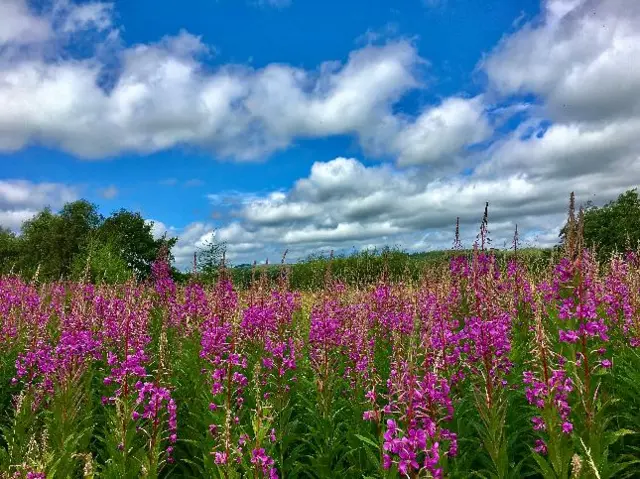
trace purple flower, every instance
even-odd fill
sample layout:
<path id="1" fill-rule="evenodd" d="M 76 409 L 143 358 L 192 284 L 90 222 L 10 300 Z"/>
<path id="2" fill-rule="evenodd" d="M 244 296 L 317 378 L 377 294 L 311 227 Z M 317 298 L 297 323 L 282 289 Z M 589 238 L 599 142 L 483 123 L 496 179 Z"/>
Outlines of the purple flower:
<path id="1" fill-rule="evenodd" d="M 535 442 L 535 444 L 534 451 L 538 453 L 538 454 L 545 455 L 547 454 L 547 448 L 546 444 L 543 440 L 539 439 L 538 438 Z"/>

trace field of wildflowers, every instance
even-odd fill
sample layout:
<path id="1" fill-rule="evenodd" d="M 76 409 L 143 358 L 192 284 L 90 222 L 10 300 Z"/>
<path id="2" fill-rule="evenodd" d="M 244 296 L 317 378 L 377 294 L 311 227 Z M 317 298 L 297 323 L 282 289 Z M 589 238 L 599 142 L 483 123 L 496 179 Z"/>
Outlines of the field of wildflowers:
<path id="1" fill-rule="evenodd" d="M 182 287 L 174 284 L 162 254 L 153 266 L 153 282 L 99 287 L 85 282 L 41 284 L 7 276 L 0 279 L 0 402 L 3 420 L 0 438 L 0 478 L 146 477 L 281 478 L 390 478 L 394 477 L 585 478 L 640 477 L 640 256 L 632 251 L 599 264 L 592 252 L 581 246 L 578 220 L 567 236 L 564 253 L 534 275 L 515 255 L 504 268 L 485 247 L 483 231 L 473 253 L 454 256 L 447 267 L 426 271 L 420 282 L 392 283 L 383 274 L 376 286 L 356 289 L 333 280 L 329 269 L 323 291 L 302 294 L 289 288 L 285 269 L 276 283 L 257 276 L 248 290 L 237 290 L 222 269 L 217 285 L 204 287 L 196 281 Z"/>

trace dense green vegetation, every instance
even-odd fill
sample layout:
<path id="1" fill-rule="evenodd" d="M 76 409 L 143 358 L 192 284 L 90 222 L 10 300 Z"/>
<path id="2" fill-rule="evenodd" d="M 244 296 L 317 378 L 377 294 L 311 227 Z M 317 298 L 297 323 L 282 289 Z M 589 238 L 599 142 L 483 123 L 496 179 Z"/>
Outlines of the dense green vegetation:
<path id="1" fill-rule="evenodd" d="M 473 250 L 440 250 L 418 253 L 407 253 L 399 249 L 385 248 L 378 250 L 362 251 L 340 256 L 315 256 L 288 266 L 289 272 L 289 279 L 293 288 L 300 290 L 317 290 L 323 286 L 329 267 L 333 278 L 341 282 L 353 286 L 371 285 L 384 275 L 392 282 L 418 282 L 423 276 L 425 271 L 447 266 L 452 257 L 461 255 L 470 256 Z M 554 252 L 550 249 L 526 248 L 516 252 L 521 260 L 533 270 L 539 270 L 545 268 Z M 231 269 L 231 274 L 235 284 L 242 288 L 247 287 L 256 273 L 251 265 Z M 272 282 L 276 282 L 281 273 L 281 266 L 274 264 L 257 268 L 261 274 L 265 274 Z M 504 265 L 515 253 L 510 250 L 494 250 L 498 263 Z"/>
<path id="2" fill-rule="evenodd" d="M 82 277 L 95 282 L 122 282 L 134 276 L 138 279 L 146 279 L 151 271 L 151 265 L 163 243 L 173 246 L 178 239 L 154 239 L 151 225 L 139 214 L 122 209 L 105 218 L 98 213 L 97 206 L 85 200 L 65 204 L 58 214 L 47 208 L 23 224 L 21 234 L 17 235 L 7 230 L 0 230 L 0 273 L 15 272 L 26 278 L 37 276 L 39 280 L 78 279 Z"/>

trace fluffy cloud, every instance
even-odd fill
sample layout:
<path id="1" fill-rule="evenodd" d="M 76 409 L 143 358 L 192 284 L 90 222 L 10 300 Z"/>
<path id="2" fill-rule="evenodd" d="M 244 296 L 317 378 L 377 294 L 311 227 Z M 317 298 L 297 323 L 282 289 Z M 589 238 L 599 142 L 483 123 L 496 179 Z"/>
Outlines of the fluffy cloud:
<path id="1" fill-rule="evenodd" d="M 22 0 L 4 0 L 0 5 L 0 44 L 14 44 L 21 45 L 46 41 L 50 38 L 53 32 L 50 24 L 46 19 L 36 17 L 31 13 L 27 4 Z"/>
<path id="2" fill-rule="evenodd" d="M 388 166 L 367 166 L 354 159 L 339 158 L 314 164 L 308 177 L 298 180 L 289 191 L 267 194 L 244 205 L 237 221 L 218 232 L 232 241 L 247 242 L 260 238 L 275 250 L 288 248 L 301 254 L 319 248 L 363 247 L 397 243 L 411 250 L 451 246 L 455 218 L 460 215 L 465 243 L 473 242 L 485 201 L 489 201 L 490 230 L 496 245 L 509 244 L 516 222 L 525 240 L 544 245 L 554 244 L 565 217 L 569 191 L 575 191 L 579 202 L 592 200 L 598 205 L 615 198 L 621 192 L 640 183 L 640 74 L 633 62 L 640 52 L 640 9 L 626 1 L 546 0 L 541 16 L 503 39 L 478 65 L 489 77 L 487 92 L 476 98 L 451 97 L 404 124 L 392 118 L 393 134 L 387 137 L 397 158 L 398 166 L 437 165 L 457 159 L 462 162 L 446 170 L 398 169 Z M 525 118 L 514 130 L 496 136 L 488 117 L 496 113 L 505 117 L 517 112 Z M 488 140 L 490 146 L 477 152 L 465 151 L 467 145 Z M 536 98 L 532 105 L 518 102 L 526 94 Z M 498 107 L 492 112 L 487 112 L 487 97 Z"/>
<path id="3" fill-rule="evenodd" d="M 24 0 L 11 0 L 4 8 L 5 17 L 0 26 L 8 26 L 0 40 L 0 101 L 5 107 L 0 114 L 0 150 L 12 151 L 31 143 L 51 145 L 83 158 L 103 158 L 126 152 L 149 153 L 189 143 L 221 157 L 255 161 L 289 145 L 296 139 L 348 134 L 358 137 L 367 152 L 400 155 L 400 161 L 409 164 L 445 161 L 469 143 L 483 139 L 490 128 L 481 111 L 480 100 L 451 99 L 413 119 L 394 114 L 393 107 L 408 91 L 422 87 L 419 71 L 425 63 L 409 40 L 396 40 L 381 46 L 368 45 L 350 53 L 345 62 L 327 61 L 311 71 L 283 64 L 270 64 L 257 70 L 243 65 L 222 65 L 213 69 L 204 61 L 210 50 L 199 38 L 186 32 L 151 43 L 123 47 L 118 41 L 118 30 L 113 24 L 113 4 L 100 2 L 77 5 L 67 0 L 54 0 L 54 13 L 35 15 Z M 69 34 L 90 29 L 99 33 L 94 56 L 80 59 L 45 54 L 46 48 L 63 48 Z M 20 43 L 40 44 L 27 54 L 18 49 L 2 48 Z"/>
<path id="4" fill-rule="evenodd" d="M 269 194 L 244 206 L 238 220 L 217 231 L 218 238 L 231 244 L 258 245 L 256 249 L 247 248 L 241 252 L 247 261 L 263 255 L 276 256 L 289 249 L 293 257 L 328 247 L 338 249 L 376 245 L 399 244 L 408 249 L 450 247 L 456 218 L 460 216 L 465 240 L 469 246 L 477 233 L 485 202 L 489 200 L 490 230 L 496 244 L 510 244 L 517 223 L 526 238 L 539 244 L 548 244 L 556 241 L 558 228 L 565 217 L 569 193 L 565 178 L 541 178 L 522 173 L 512 173 L 494 178 L 481 173 L 431 180 L 427 175 L 383 166 L 366 166 L 354 159 L 337 158 L 328 162 L 314 164 L 308 177 L 298 180 L 289 191 Z M 576 174 L 570 185 L 580 202 L 593 199 L 593 192 L 598 192 L 596 203 L 613 198 L 625 187 L 640 180 L 640 168 L 637 163 L 635 168 L 621 173 L 614 170 L 603 173 Z"/>
<path id="5" fill-rule="evenodd" d="M 205 222 L 194 222 L 182 229 L 168 228 L 160 222 L 156 222 L 153 229 L 155 238 L 162 237 L 166 231 L 168 237 L 173 237 L 177 236 L 178 240 L 172 251 L 177 267 L 184 269 L 191 269 L 193 262 L 193 255 L 206 247 L 207 244 L 213 241 L 226 241 L 226 236 L 231 231 L 230 227 L 225 229 L 225 235 L 220 235 L 220 231 L 215 229 L 212 224 Z M 256 254 L 260 255 L 264 250 L 265 245 L 258 242 L 247 242 L 235 241 L 227 245 L 227 249 L 226 256 L 227 260 L 233 263 L 239 263 Z"/>
<path id="6" fill-rule="evenodd" d="M 493 88 L 502 94 L 534 93 L 544 98 L 544 109 L 557 121 L 602 121 L 636 116 L 640 111 L 640 71 L 633 60 L 640 56 L 640 3 L 626 0 L 545 0 L 541 18 L 525 25 L 517 33 L 506 37 L 482 63 L 481 67 L 487 74 Z"/>
<path id="7" fill-rule="evenodd" d="M 476 170 L 481 174 L 496 177 L 522 172 L 539 181 L 551 183 L 563 181 L 566 189 L 580 188 L 584 178 L 607 178 L 600 186 L 611 192 L 638 185 L 640 135 L 640 73 L 633 60 L 640 55 L 640 4 L 623 0 L 547 0 L 544 5 L 541 17 L 523 26 L 515 33 L 504 38 L 491 54 L 478 65 L 487 74 L 491 91 L 506 98 L 516 95 L 536 95 L 538 106 L 530 109 L 530 117 L 514 131 L 490 147 L 484 161 Z M 593 192 L 601 195 L 603 190 L 594 184 Z"/>
<path id="8" fill-rule="evenodd" d="M 431 164 L 451 161 L 452 157 L 463 150 L 465 146 L 481 142 L 489 137 L 493 131 L 480 96 L 469 100 L 456 97 L 448 98 L 439 105 L 426 110 L 414 121 L 408 124 L 399 130 L 393 141 L 394 148 L 398 157 L 398 164 L 402 166 L 421 164 Z"/>
<path id="9" fill-rule="evenodd" d="M 443 100 L 442 104 L 427 109 L 417 119 L 397 129 L 392 142 L 400 166 L 436 164 L 460 154 L 471 168 L 441 177 L 430 176 L 423 170 L 396 170 L 388 166 L 368 167 L 353 159 L 340 158 L 313 166 L 309 176 L 298 181 L 288 192 L 269 195 L 244 207 L 239 221 L 219 233 L 243 242 L 261 236 L 282 249 L 303 246 L 300 251 L 326 245 L 337 247 L 399 243 L 410 249 L 450 246 L 455 216 L 460 216 L 467 245 L 474 238 L 485 201 L 489 201 L 490 228 L 496 244 L 509 244 L 516 222 L 527 240 L 544 245 L 554 244 L 565 215 L 568 193 L 575 190 L 579 202 L 593 200 L 600 204 L 616 197 L 621 191 L 640 184 L 640 73 L 632 65 L 640 44 L 640 9 L 625 1 L 551 0 L 546 2 L 541 16 L 506 38 L 478 65 L 490 79 L 487 93 L 496 103 L 506 102 L 507 108 L 525 114 L 526 118 L 516 129 L 495 139 L 485 151 L 464 154 L 465 145 L 485 141 L 493 135 L 483 97 L 467 99 L 456 97 Z M 516 104 L 517 108 L 508 106 L 515 96 L 536 95 L 536 106 Z"/>
<path id="10" fill-rule="evenodd" d="M 20 180 L 0 180 L 0 226 L 18 231 L 24 221 L 32 217 L 46 206 L 56 209 L 60 207 L 65 203 L 77 199 L 77 193 L 75 189 L 66 185 L 55 183 L 36 183 Z"/>
<path id="11" fill-rule="evenodd" d="M 532 176 L 554 180 L 563 179 L 569 183 L 582 175 L 613 171 L 632 186 L 633 170 L 638 167 L 638 153 L 640 145 L 640 117 L 621 121 L 612 121 L 598 126 L 585 122 L 557 123 L 547 128 L 537 126 L 520 128 L 507 138 L 494 144 L 489 151 L 490 159 L 477 169 L 486 174 L 502 175 L 508 172 L 524 171 Z M 528 133 L 523 136 L 518 134 L 522 132 Z"/>
<path id="12" fill-rule="evenodd" d="M 105 2 L 94 2 L 77 5 L 70 2 L 70 0 L 57 0 L 55 10 L 64 20 L 61 27 L 62 32 L 69 33 L 80 31 L 93 28 L 99 31 L 104 31 L 112 27 L 112 16 L 113 4 Z"/>

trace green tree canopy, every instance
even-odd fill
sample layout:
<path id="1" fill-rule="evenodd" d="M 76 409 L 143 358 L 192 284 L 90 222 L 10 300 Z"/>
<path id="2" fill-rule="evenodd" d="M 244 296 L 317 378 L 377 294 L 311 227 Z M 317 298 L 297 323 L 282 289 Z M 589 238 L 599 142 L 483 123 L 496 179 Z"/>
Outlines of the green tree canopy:
<path id="1" fill-rule="evenodd" d="M 98 211 L 97 206 L 85 200 L 80 200 L 65 204 L 58 214 L 47 208 L 23 223 L 21 234 L 17 235 L 5 229 L 0 229 L 0 272 L 7 272 L 12 269 L 30 278 L 38 271 L 39 278 L 46 281 L 68 278 L 81 279 L 88 273 L 91 280 L 112 282 L 125 280 L 135 274 L 138 279 L 144 279 L 150 274 L 151 266 L 157 255 L 158 250 L 165 241 L 170 249 L 175 245 L 177 238 L 165 239 L 154 239 L 151 225 L 138 213 L 120 209 L 105 219 Z"/>
<path id="2" fill-rule="evenodd" d="M 98 213 L 96 205 L 84 200 L 79 200 L 64 205 L 59 215 L 60 218 L 59 225 L 60 253 L 62 259 L 61 270 L 62 276 L 67 277 L 71 272 L 72 266 L 74 259 L 88 244 L 94 231 L 99 227 L 103 220 L 102 216 Z"/>
<path id="3" fill-rule="evenodd" d="M 619 195 L 617 199 L 612 201 L 601 207 L 596 207 L 589 201 L 583 208 L 583 236 L 585 246 L 595 247 L 601 257 L 606 257 L 617 251 L 622 251 L 628 247 L 636 248 L 640 241 L 640 199 L 637 189 L 631 189 Z M 567 230 L 566 224 L 561 231 L 561 238 L 565 237 Z"/>
<path id="4" fill-rule="evenodd" d="M 60 217 L 52 212 L 50 208 L 46 208 L 32 218 L 23 223 L 20 248 L 21 249 L 20 268 L 24 274 L 31 276 L 39 269 L 39 277 L 46 279 L 57 279 L 61 276 L 63 268 L 62 263 L 62 248 L 60 247 L 62 231 Z"/>
<path id="5" fill-rule="evenodd" d="M 85 200 L 66 203 L 59 214 L 53 213 L 50 208 L 46 208 L 34 217 L 23 224 L 20 244 L 21 252 L 21 266 L 25 273 L 32 274 L 40 267 L 40 276 L 45 279 L 57 279 L 69 276 L 74 259 L 86 246 L 94 230 L 98 227 L 102 220 L 95 205 Z"/>
<path id="6" fill-rule="evenodd" d="M 222 263 L 226 253 L 226 243 L 216 241 L 214 237 L 213 239 L 206 241 L 204 245 L 199 250 L 197 254 L 197 265 L 199 272 L 206 276 L 210 276 L 212 277 L 216 276 Z"/>
<path id="7" fill-rule="evenodd" d="M 13 232 L 6 228 L 0 227 L 0 273 L 6 274 L 12 270 L 17 270 L 20 251 L 19 248 L 19 240 Z"/>
<path id="8" fill-rule="evenodd" d="M 87 281 L 99 284 L 103 283 L 112 284 L 120 283 L 128 280 L 133 276 L 133 272 L 121 255 L 117 247 L 110 243 L 105 243 L 99 240 L 93 239 L 87 246 L 82 253 L 77 255 L 73 264 L 72 273 L 73 280 Z"/>
<path id="9" fill-rule="evenodd" d="M 132 212 L 121 209 L 104 220 L 97 232 L 97 237 L 102 243 L 111 245 L 114 250 L 118 252 L 128 266 L 134 273 L 139 280 L 148 277 L 151 271 L 151 266 L 163 241 L 167 241 L 169 249 L 175 245 L 177 238 L 165 239 L 155 239 L 152 232 L 152 224 L 148 222 L 137 212 Z"/>

